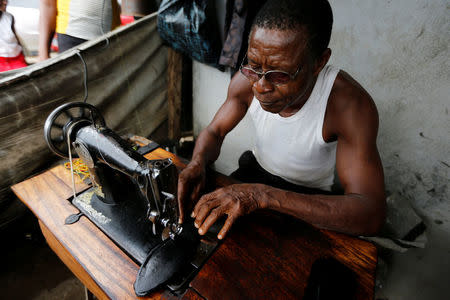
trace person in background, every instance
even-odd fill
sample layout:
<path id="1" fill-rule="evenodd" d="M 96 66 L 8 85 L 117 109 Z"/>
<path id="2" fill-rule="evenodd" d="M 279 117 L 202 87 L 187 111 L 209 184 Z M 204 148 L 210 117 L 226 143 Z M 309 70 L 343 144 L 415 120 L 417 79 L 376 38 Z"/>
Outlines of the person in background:
<path id="1" fill-rule="evenodd" d="M 60 53 L 65 51 L 88 40 L 98 37 L 106 33 L 120 25 L 120 8 L 116 0 L 90 0 L 86 1 L 76 0 L 40 0 L 39 40 L 39 62 L 49 58 L 50 46 L 55 32 L 57 33 L 58 51 Z"/>
<path id="2" fill-rule="evenodd" d="M 0 72 L 26 67 L 27 65 L 25 58 L 23 54 L 22 47 L 16 34 L 14 28 L 14 17 L 10 13 L 6 12 L 6 9 L 8 2 L 7 0 L 0 0 Z"/>

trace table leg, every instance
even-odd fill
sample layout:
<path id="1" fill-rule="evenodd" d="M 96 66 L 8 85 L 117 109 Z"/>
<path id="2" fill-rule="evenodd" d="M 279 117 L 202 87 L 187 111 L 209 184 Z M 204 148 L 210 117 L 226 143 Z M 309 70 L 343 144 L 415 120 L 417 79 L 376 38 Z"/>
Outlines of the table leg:
<path id="1" fill-rule="evenodd" d="M 63 262 L 83 284 L 90 291 L 100 300 L 109 299 L 109 298 L 104 292 L 97 284 L 92 278 L 64 247 L 56 238 L 46 226 L 39 219 L 39 225 L 44 236 L 47 242 L 50 247 L 57 255 Z"/>

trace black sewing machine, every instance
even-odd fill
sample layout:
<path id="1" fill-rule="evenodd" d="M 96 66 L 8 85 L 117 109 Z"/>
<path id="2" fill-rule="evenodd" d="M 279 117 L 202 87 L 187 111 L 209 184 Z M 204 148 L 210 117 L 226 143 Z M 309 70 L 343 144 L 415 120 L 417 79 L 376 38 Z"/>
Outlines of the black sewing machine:
<path id="1" fill-rule="evenodd" d="M 68 216 L 66 224 L 75 223 L 82 214 L 88 217 L 136 262 L 141 266 L 134 288 L 137 295 L 142 296 L 165 284 L 173 291 L 180 291 L 217 246 L 217 241 L 201 242 L 192 223 L 178 225 L 178 208 L 176 195 L 178 172 L 171 159 L 148 160 L 128 143 L 107 127 L 102 116 L 96 107 L 82 102 L 74 102 L 61 105 L 49 115 L 44 125 L 44 135 L 49 148 L 56 154 L 65 158 L 79 156 L 89 169 L 92 187 L 69 200 L 80 210 L 80 214 Z"/>

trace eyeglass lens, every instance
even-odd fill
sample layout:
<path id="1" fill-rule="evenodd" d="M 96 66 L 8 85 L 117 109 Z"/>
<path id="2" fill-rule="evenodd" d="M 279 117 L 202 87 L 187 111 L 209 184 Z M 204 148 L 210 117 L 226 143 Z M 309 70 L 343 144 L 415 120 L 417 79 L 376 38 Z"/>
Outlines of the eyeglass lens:
<path id="1" fill-rule="evenodd" d="M 270 71 L 266 73 L 265 74 L 265 79 L 271 83 L 276 84 L 284 84 L 290 81 L 291 78 L 290 78 L 289 74 L 283 72 L 277 71 Z M 247 67 L 243 67 L 241 70 L 243 74 L 251 80 L 256 81 L 260 80 L 263 75 Z"/>

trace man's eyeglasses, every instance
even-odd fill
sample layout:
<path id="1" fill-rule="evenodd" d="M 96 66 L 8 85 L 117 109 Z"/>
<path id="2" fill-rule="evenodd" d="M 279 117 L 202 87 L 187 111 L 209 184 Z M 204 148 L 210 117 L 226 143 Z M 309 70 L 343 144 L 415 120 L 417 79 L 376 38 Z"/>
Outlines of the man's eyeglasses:
<path id="1" fill-rule="evenodd" d="M 263 77 L 269 82 L 275 85 L 280 85 L 288 83 L 291 80 L 295 79 L 301 69 L 301 65 L 293 75 L 287 72 L 279 70 L 270 70 L 266 72 L 259 72 L 255 70 L 248 65 L 244 65 L 244 62 L 247 57 L 246 54 L 240 66 L 240 72 L 245 76 L 251 81 L 259 81 Z"/>

